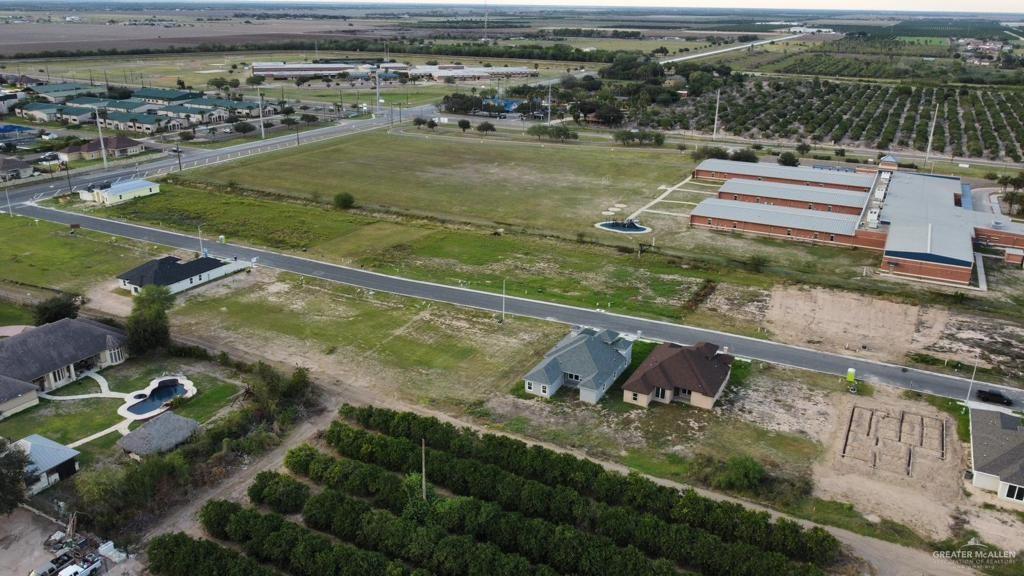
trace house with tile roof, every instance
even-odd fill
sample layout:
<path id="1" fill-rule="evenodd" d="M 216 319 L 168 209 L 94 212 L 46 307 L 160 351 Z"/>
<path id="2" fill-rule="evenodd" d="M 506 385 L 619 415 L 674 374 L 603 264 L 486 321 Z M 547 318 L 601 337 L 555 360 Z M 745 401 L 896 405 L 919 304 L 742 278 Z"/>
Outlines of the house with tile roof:
<path id="1" fill-rule="evenodd" d="M 562 386 L 579 389 L 579 400 L 595 405 L 630 364 L 633 344 L 633 339 L 611 330 L 599 330 L 591 328 L 584 328 L 572 332 L 548 352 L 540 363 L 535 366 L 524 378 L 525 392 L 550 399 Z"/>
<path id="2" fill-rule="evenodd" d="M 84 144 L 70 146 L 58 152 L 58 159 L 62 162 L 81 159 L 86 160 L 101 159 L 104 148 L 108 159 L 122 158 L 136 155 L 145 151 L 145 144 L 126 136 L 110 136 L 104 138 L 102 142 L 98 138 Z"/>
<path id="3" fill-rule="evenodd" d="M 714 344 L 702 342 L 692 346 L 683 346 L 668 343 L 657 346 L 633 373 L 623 385 L 623 400 L 628 403 L 648 407 L 652 401 L 668 404 L 674 401 L 687 403 L 705 409 L 711 409 L 722 394 L 730 375 L 734 357 Z"/>

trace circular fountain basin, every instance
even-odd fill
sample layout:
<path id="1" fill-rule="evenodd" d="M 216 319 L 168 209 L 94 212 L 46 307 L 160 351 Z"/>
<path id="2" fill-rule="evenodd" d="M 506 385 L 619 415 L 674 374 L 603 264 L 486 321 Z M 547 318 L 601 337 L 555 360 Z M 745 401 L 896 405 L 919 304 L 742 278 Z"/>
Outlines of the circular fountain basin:
<path id="1" fill-rule="evenodd" d="M 622 234 L 644 234 L 648 233 L 653 229 L 631 221 L 607 221 L 594 225 L 599 229 Z"/>

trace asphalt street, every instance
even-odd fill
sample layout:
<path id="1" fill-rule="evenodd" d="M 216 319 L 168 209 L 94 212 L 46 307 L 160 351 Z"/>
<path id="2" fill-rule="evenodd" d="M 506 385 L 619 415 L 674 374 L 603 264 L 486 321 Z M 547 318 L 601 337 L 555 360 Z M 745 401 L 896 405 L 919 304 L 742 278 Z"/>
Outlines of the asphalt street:
<path id="1" fill-rule="evenodd" d="M 579 308 L 486 292 L 401 278 L 240 245 L 215 243 L 208 240 L 206 246 L 212 256 L 254 261 L 259 265 L 376 291 L 441 302 L 500 313 L 503 309 L 509 314 L 569 324 L 607 328 L 655 340 L 685 344 L 708 341 L 725 346 L 736 356 L 842 376 L 851 368 L 856 369 L 857 377 L 869 382 L 882 383 L 956 399 L 965 399 L 972 384 L 967 378 L 930 372 L 709 330 L 664 322 L 626 316 L 595 309 Z M 42 207 L 24 203 L 14 209 L 20 215 L 63 224 L 77 224 L 84 228 L 181 249 L 199 251 L 198 237 L 153 228 Z M 1024 405 L 1024 390 L 1000 387 L 1019 406 Z M 986 388 L 996 388 L 991 384 L 980 384 Z"/>

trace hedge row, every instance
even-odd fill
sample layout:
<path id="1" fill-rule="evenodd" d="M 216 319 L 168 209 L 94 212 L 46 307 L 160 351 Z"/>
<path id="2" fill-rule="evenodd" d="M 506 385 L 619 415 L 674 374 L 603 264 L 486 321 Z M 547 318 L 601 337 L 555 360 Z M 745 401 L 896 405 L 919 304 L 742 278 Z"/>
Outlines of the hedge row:
<path id="1" fill-rule="evenodd" d="M 839 542 L 824 529 L 816 527 L 806 531 L 794 522 L 784 519 L 773 522 L 767 513 L 751 511 L 736 503 L 717 501 L 700 496 L 692 490 L 679 491 L 655 483 L 637 474 L 624 475 L 605 469 L 597 463 L 503 436 L 489 434 L 479 435 L 475 431 L 414 414 L 378 408 L 344 405 L 341 410 L 342 415 L 366 428 L 391 436 L 418 442 L 422 438 L 432 448 L 499 467 L 506 471 L 547 485 L 568 487 L 600 502 L 615 506 L 625 506 L 654 515 L 667 522 L 681 523 L 705 530 L 727 541 L 743 542 L 802 561 L 810 561 L 824 565 L 834 561 L 839 551 Z M 569 521 L 563 515 L 557 521 Z"/>
<path id="2" fill-rule="evenodd" d="M 558 525 L 544 520 L 526 517 L 519 513 L 505 512 L 499 505 L 468 497 L 457 497 L 448 499 L 433 499 L 424 507 L 417 506 L 421 501 L 416 498 L 406 510 L 417 515 L 417 519 L 429 526 L 440 528 L 451 534 L 463 534 L 497 545 L 506 552 L 520 554 L 533 563 L 549 565 L 559 572 L 588 576 L 666 576 L 676 574 L 672 563 L 662 560 L 652 561 L 633 546 L 618 547 L 609 538 L 584 532 L 567 525 Z M 296 474 L 307 474 L 306 470 L 331 469 L 342 463 L 353 463 L 376 472 L 361 474 L 365 479 L 384 475 L 397 479 L 395 475 L 377 466 L 349 460 L 340 460 L 318 452 L 308 445 L 292 449 L 285 461 Z M 355 486 L 350 491 L 351 482 L 345 481 L 342 486 L 327 480 L 324 485 L 357 496 L 371 496 L 376 504 L 405 501 L 407 496 L 400 483 L 388 483 L 393 494 L 376 491 L 372 494 L 362 486 Z M 333 530 L 344 530 L 353 512 L 349 509 L 321 521 L 342 523 Z"/>
<path id="3" fill-rule="evenodd" d="M 742 542 L 726 542 L 704 530 L 683 524 L 672 524 L 654 516 L 624 507 L 615 507 L 593 502 L 566 486 L 551 487 L 510 473 L 494 465 L 458 458 L 445 452 L 430 450 L 427 456 L 427 479 L 457 494 L 494 501 L 505 509 L 559 523 L 564 522 L 609 538 L 620 546 L 634 545 L 651 556 L 670 559 L 683 566 L 694 568 L 703 573 L 716 575 L 759 576 L 771 574 L 821 574 L 813 565 L 795 563 L 779 553 L 766 551 Z M 336 421 L 327 432 L 326 440 L 344 456 L 379 465 L 397 472 L 417 472 L 420 466 L 420 448 L 406 439 L 383 436 L 352 428 Z"/>
<path id="4" fill-rule="evenodd" d="M 442 576 L 487 576 L 495 574 L 505 576 L 557 576 L 557 572 L 546 566 L 533 566 L 522 556 L 505 553 L 492 544 L 475 542 L 471 536 L 453 536 L 438 528 L 420 525 L 412 518 L 400 517 L 381 509 L 372 509 L 369 505 L 331 489 L 309 498 L 303 513 L 305 523 L 310 527 L 376 550 L 391 557 L 400 558 L 412 564 L 429 568 Z"/>
<path id="5" fill-rule="evenodd" d="M 200 520 L 205 530 L 214 537 L 240 544 L 248 556 L 273 565 L 295 576 L 400 576 L 410 573 L 402 563 L 390 560 L 382 554 L 359 549 L 346 544 L 334 544 L 327 538 L 299 525 L 286 521 L 278 514 L 262 514 L 255 510 L 242 508 L 239 504 L 225 501 L 210 501 L 200 511 Z M 412 571 L 411 576 L 430 576 L 427 570 Z"/>
<path id="6" fill-rule="evenodd" d="M 266 505 L 276 512 L 282 514 L 292 514 L 300 512 L 309 496 L 309 487 L 289 476 L 269 471 L 258 473 L 248 491 L 248 495 L 251 501 L 258 504 Z"/>
<path id="7" fill-rule="evenodd" d="M 319 484 L 354 495 L 373 499 L 377 506 L 399 514 L 405 509 L 407 500 L 400 478 L 378 467 L 352 459 L 340 460 L 319 452 L 308 444 L 289 450 L 284 463 L 292 472 L 309 478 Z"/>
<path id="8" fill-rule="evenodd" d="M 158 536 L 151 541 L 147 549 L 149 571 L 158 576 L 278 576 L 274 571 L 234 551 L 210 541 L 193 539 L 181 532 Z"/>

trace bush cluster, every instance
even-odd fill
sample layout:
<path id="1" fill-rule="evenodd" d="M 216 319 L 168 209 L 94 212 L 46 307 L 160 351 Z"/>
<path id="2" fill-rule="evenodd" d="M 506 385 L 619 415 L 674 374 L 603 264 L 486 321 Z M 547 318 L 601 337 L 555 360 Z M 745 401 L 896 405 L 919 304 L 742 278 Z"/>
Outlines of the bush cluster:
<path id="1" fill-rule="evenodd" d="M 341 410 L 342 416 L 364 427 L 394 437 L 418 441 L 424 438 L 428 446 L 458 456 L 497 466 L 506 471 L 551 486 L 568 487 L 582 495 L 612 506 L 625 506 L 654 515 L 667 522 L 679 522 L 708 531 L 728 541 L 745 542 L 769 551 L 778 552 L 796 560 L 828 564 L 838 556 L 839 542 L 821 527 L 805 530 L 793 522 L 783 519 L 773 522 L 767 513 L 751 511 L 736 503 L 716 501 L 700 496 L 691 490 L 680 492 L 672 488 L 659 485 L 637 474 L 626 476 L 605 469 L 597 463 L 568 454 L 558 453 L 540 446 L 530 446 L 521 441 L 504 436 L 487 434 L 479 435 L 475 431 L 411 413 L 371 407 L 344 405 Z"/>
<path id="2" fill-rule="evenodd" d="M 266 505 L 276 512 L 283 514 L 292 514 L 301 511 L 309 496 L 309 487 L 289 476 L 270 471 L 263 471 L 257 475 L 248 490 L 248 496 L 254 503 Z"/>
<path id="3" fill-rule="evenodd" d="M 148 562 L 148 570 L 158 576 L 277 576 L 274 571 L 261 565 L 257 562 L 223 546 L 207 540 L 196 540 L 180 532 L 161 535 L 153 539 L 147 548 Z"/>
<path id="4" fill-rule="evenodd" d="M 411 572 L 402 563 L 390 560 L 382 554 L 361 549 L 345 544 L 334 544 L 326 537 L 299 525 L 286 521 L 279 514 L 263 514 L 253 509 L 245 509 L 237 503 L 213 500 L 207 503 L 200 512 L 200 521 L 206 531 L 214 537 L 239 544 L 249 557 L 268 563 L 294 576 L 402 576 Z M 428 576 L 429 571 L 411 571 L 412 576 Z"/>

